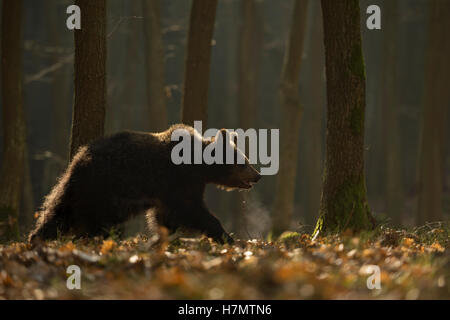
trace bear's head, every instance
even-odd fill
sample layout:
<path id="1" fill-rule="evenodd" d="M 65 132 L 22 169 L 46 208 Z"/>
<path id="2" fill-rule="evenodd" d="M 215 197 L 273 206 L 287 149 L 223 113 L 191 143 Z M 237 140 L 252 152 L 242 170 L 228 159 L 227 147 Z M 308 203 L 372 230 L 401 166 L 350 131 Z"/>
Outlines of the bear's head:
<path id="1" fill-rule="evenodd" d="M 209 143 L 206 147 L 205 154 L 209 154 L 211 158 L 213 158 L 214 163 L 210 164 L 210 182 L 215 184 L 219 187 L 228 191 L 235 189 L 249 189 L 260 180 L 261 176 L 257 170 L 250 164 L 248 159 L 243 152 L 238 148 L 236 143 L 237 135 L 235 132 L 231 132 L 225 129 L 220 129 L 215 136 L 209 139 Z"/>

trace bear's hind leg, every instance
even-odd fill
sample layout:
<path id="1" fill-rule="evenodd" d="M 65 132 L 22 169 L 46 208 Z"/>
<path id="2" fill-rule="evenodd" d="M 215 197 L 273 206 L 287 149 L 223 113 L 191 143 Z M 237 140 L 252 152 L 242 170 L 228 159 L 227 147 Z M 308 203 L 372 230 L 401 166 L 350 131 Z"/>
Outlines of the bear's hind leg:
<path id="1" fill-rule="evenodd" d="M 115 199 L 109 203 L 101 202 L 91 204 L 85 203 L 76 207 L 77 213 L 73 222 L 74 227 L 73 230 L 76 235 L 81 236 L 86 236 L 90 237 L 97 236 L 101 236 L 106 237 L 111 235 L 111 231 L 115 231 L 119 233 L 119 237 L 123 231 L 123 223 L 139 213 L 143 213 L 151 204 L 151 202 L 147 200 L 136 199 L 118 198 L 110 197 Z"/>
<path id="2" fill-rule="evenodd" d="M 64 215 L 57 215 L 53 213 L 42 212 L 36 224 L 36 226 L 30 233 L 28 237 L 28 242 L 33 242 L 37 239 L 46 240 L 53 240 L 57 239 L 58 235 L 63 235 L 67 234 L 68 229 L 68 225 Z"/>

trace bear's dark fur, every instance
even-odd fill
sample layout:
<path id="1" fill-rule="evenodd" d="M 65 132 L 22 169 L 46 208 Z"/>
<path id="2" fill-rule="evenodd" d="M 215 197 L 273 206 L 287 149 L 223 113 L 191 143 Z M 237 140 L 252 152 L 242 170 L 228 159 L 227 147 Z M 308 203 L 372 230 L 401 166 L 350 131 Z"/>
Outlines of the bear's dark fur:
<path id="1" fill-rule="evenodd" d="M 56 185 L 44 201 L 35 229 L 29 234 L 29 240 L 42 239 L 55 239 L 58 234 L 72 234 L 78 237 L 104 235 L 114 226 L 121 224 L 136 214 L 146 212 L 149 224 L 153 221 L 172 230 L 182 227 L 199 231 L 219 242 L 232 242 L 232 238 L 226 233 L 218 219 L 206 208 L 203 198 L 206 183 L 212 183 L 228 188 L 249 188 L 260 179 L 260 175 L 246 160 L 246 164 L 186 164 L 174 165 L 171 159 L 171 151 L 178 141 L 171 141 L 171 134 L 176 129 L 186 129 L 192 139 L 200 139 L 203 148 L 218 139 L 220 133 L 234 149 L 234 153 L 240 152 L 232 142 L 230 133 L 224 129 L 220 130 L 215 138 L 205 139 L 191 127 L 178 124 L 161 133 L 123 132 L 98 140 L 86 146 L 81 147 Z"/>

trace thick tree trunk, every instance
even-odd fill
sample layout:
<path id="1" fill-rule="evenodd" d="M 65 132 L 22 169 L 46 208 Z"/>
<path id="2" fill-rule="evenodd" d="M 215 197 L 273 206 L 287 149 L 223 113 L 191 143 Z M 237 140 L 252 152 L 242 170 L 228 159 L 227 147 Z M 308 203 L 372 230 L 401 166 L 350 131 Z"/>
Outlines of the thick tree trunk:
<path id="1" fill-rule="evenodd" d="M 75 96 L 74 101 L 70 154 L 70 160 L 74 155 L 80 146 L 84 145 L 104 135 L 105 112 L 106 104 L 106 0 L 100 0 L 93 1 L 89 0 L 78 0 L 74 3 L 79 6 L 81 10 L 81 30 L 75 30 L 75 77 L 74 92 Z"/>
<path id="2" fill-rule="evenodd" d="M 398 88 L 396 67 L 398 66 L 397 57 L 398 1 L 386 0 L 384 8 L 385 15 L 384 24 L 385 35 L 384 44 L 384 63 L 383 70 L 384 74 L 382 83 L 383 87 L 383 103 L 384 127 L 383 134 L 385 150 L 384 154 L 385 169 L 385 198 L 386 212 L 396 226 L 401 225 L 402 221 L 403 197 L 400 157 L 400 145 L 399 141 L 400 133 L 398 123 L 398 115 L 399 105 L 397 97 Z"/>
<path id="3" fill-rule="evenodd" d="M 166 103 L 164 67 L 164 51 L 161 34 L 160 17 L 160 0 L 142 0 L 144 16 L 144 30 L 146 50 L 146 63 L 147 85 L 147 100 L 149 112 L 149 129 L 153 131 L 162 131 L 167 129 L 168 119 Z"/>
<path id="4" fill-rule="evenodd" d="M 326 157 L 320 214 L 314 234 L 329 232 L 337 232 L 349 229 L 355 231 L 372 228 L 374 224 L 367 200 L 364 172 L 364 124 L 365 102 L 365 69 L 362 48 L 360 26 L 360 9 L 358 0 L 322 0 L 322 9 L 324 24 L 324 36 L 326 63 L 327 85 L 327 128 Z"/>
<path id="5" fill-rule="evenodd" d="M 306 21 L 308 5 L 308 0 L 296 0 L 292 17 L 291 28 L 281 77 L 280 94 L 280 101 L 282 108 L 281 141 L 280 150 L 280 168 L 277 181 L 276 194 L 272 216 L 273 224 L 273 233 L 277 235 L 290 228 L 294 205 L 294 196 L 295 190 L 299 139 L 300 123 L 302 112 L 299 95 L 299 87 L 300 71 L 307 25 Z"/>
<path id="6" fill-rule="evenodd" d="M 18 210 L 20 203 L 24 173 L 25 157 L 26 132 L 23 105 L 22 82 L 22 23 L 23 5 L 22 0 L 4 0 L 2 11 L 2 34 L 1 41 L 2 55 L 1 60 L 2 92 L 2 104 L 3 156 L 0 174 L 0 240 L 17 239 L 19 235 L 18 218 Z"/>
<path id="7" fill-rule="evenodd" d="M 203 128 L 207 128 L 207 122 L 208 116 L 207 112 L 208 92 L 211 48 L 217 4 L 217 0 L 193 0 L 190 18 L 190 22 L 187 47 L 184 82 L 182 109 L 182 122 L 186 124 L 193 125 L 194 121 L 203 121 Z"/>
<path id="8" fill-rule="evenodd" d="M 418 223 L 422 224 L 428 221 L 442 220 L 443 216 L 442 202 L 443 198 L 443 154 L 445 146 L 445 124 L 446 114 L 450 105 L 450 92 L 448 88 L 450 65 L 448 58 L 450 54 L 450 39 L 448 35 L 450 28 L 450 1 L 430 0 L 430 10 L 428 38 L 429 43 L 427 47 L 425 78 L 425 90 L 423 120 L 421 136 L 421 147 L 419 169 L 419 182 L 420 186 Z"/>

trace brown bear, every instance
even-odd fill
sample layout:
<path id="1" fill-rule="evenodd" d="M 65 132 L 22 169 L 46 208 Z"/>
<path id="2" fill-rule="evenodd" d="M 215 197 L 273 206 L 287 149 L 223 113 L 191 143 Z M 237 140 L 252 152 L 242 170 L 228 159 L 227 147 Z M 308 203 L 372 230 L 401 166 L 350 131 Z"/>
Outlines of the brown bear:
<path id="1" fill-rule="evenodd" d="M 58 234 L 71 234 L 77 237 L 101 235 L 105 236 L 113 226 L 117 226 L 135 215 L 146 212 L 149 225 L 154 221 L 172 231 L 180 227 L 199 231 L 221 243 L 233 241 L 216 217 L 206 208 L 203 197 L 206 184 L 211 183 L 227 189 L 250 189 L 261 177 L 244 156 L 245 163 L 223 164 L 216 163 L 210 164 L 174 164 L 171 157 L 172 150 L 178 142 L 171 139 L 174 130 L 180 129 L 187 133 L 194 143 L 196 138 L 203 151 L 209 145 L 216 143 L 221 139 L 223 148 L 231 148 L 235 157 L 242 154 L 234 142 L 234 136 L 226 129 L 219 130 L 214 138 L 205 138 L 193 128 L 186 125 L 178 124 L 161 133 L 131 132 L 122 132 L 98 140 L 88 145 L 81 147 L 56 185 L 44 201 L 35 228 L 29 235 L 29 242 L 38 239 L 55 239 Z"/>

